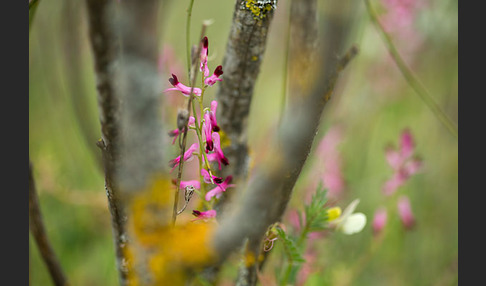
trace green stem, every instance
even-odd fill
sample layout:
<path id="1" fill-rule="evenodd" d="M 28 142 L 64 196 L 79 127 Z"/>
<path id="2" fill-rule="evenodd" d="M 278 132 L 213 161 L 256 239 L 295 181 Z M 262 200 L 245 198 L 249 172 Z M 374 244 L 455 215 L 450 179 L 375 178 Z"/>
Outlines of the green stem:
<path id="1" fill-rule="evenodd" d="M 192 61 L 191 60 L 191 55 L 190 36 L 190 25 L 191 21 L 192 11 L 194 0 L 190 0 L 188 9 L 187 10 L 186 29 L 186 42 L 187 64 L 188 74 L 188 78 L 191 78 L 190 72 L 191 68 Z"/>
<path id="2" fill-rule="evenodd" d="M 430 95 L 422 84 L 418 80 L 407 66 L 394 45 L 391 39 L 379 21 L 376 13 L 372 8 L 369 0 L 364 0 L 368 12 L 373 23 L 376 27 L 385 43 L 390 54 L 408 83 L 432 112 L 455 138 L 458 139 L 458 131 L 457 127 L 434 100 Z"/>

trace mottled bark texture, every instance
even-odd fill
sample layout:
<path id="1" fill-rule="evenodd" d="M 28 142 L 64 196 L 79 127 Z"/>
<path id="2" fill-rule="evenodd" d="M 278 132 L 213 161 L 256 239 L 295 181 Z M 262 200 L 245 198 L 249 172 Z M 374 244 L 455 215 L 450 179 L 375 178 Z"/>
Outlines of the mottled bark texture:
<path id="1" fill-rule="evenodd" d="M 330 99 L 340 72 L 357 53 L 357 48 L 352 48 L 340 60 L 337 55 L 344 54 L 343 46 L 348 33 L 348 29 L 342 29 L 342 23 L 348 20 L 349 15 L 345 13 L 338 13 L 339 17 L 330 16 L 321 24 L 321 30 L 331 32 L 326 33 L 322 43 L 327 46 L 318 53 L 319 58 L 316 78 L 319 78 L 312 86 L 308 94 L 303 94 L 305 99 L 291 106 L 284 116 L 276 137 L 268 140 L 274 148 L 263 161 L 268 163 L 253 170 L 244 192 L 244 196 L 233 213 L 222 220 L 213 243 L 222 260 L 237 247 L 241 246 L 244 238 L 256 241 L 261 241 L 269 225 L 280 220 L 290 199 L 292 190 L 306 160 L 319 124 L 324 107 Z"/>
<path id="2" fill-rule="evenodd" d="M 247 121 L 255 84 L 258 78 L 266 46 L 266 42 L 270 24 L 273 18 L 274 12 L 273 8 L 262 15 L 257 16 L 246 6 L 247 0 L 236 0 L 232 24 L 223 61 L 224 79 L 219 85 L 216 98 L 220 105 L 217 116 L 223 131 L 228 135 L 232 145 L 224 150 L 230 164 L 225 170 L 225 175 L 231 174 L 237 184 L 241 178 L 246 176 L 248 156 L 247 135 Z"/>
<path id="3" fill-rule="evenodd" d="M 87 0 L 87 8 L 89 19 L 89 36 L 92 47 L 96 74 L 101 132 L 101 138 L 97 145 L 101 148 L 105 175 L 105 187 L 111 214 L 120 285 L 126 285 L 128 276 L 126 249 L 128 242 L 126 200 L 130 194 L 143 189 L 151 177 L 162 169 L 164 162 L 162 154 L 162 136 L 163 132 L 158 111 L 160 105 L 158 101 L 160 90 L 157 73 L 157 51 L 158 35 L 156 25 L 158 6 L 156 1 L 127 1 Z"/>
<path id="4" fill-rule="evenodd" d="M 36 243 L 42 258 L 48 270 L 53 282 L 57 286 L 64 286 L 68 285 L 66 277 L 61 267 L 59 260 L 54 251 L 48 239 L 40 209 L 40 206 L 33 174 L 32 162 L 29 162 L 29 227 L 32 235 Z"/>

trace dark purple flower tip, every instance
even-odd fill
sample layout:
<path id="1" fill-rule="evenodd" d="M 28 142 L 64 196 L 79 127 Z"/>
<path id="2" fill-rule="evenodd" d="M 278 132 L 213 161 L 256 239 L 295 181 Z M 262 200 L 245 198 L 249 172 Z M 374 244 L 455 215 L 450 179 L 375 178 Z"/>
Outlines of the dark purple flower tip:
<path id="1" fill-rule="evenodd" d="M 220 177 L 213 177 L 213 181 L 218 184 L 221 184 L 223 181 L 224 180 Z"/>
<path id="2" fill-rule="evenodd" d="M 197 217 L 199 217 L 201 214 L 201 212 L 197 210 L 193 210 L 192 214 Z"/>
<path id="3" fill-rule="evenodd" d="M 206 147 L 206 153 L 210 152 L 208 151 L 213 151 L 214 147 L 214 145 L 212 141 L 207 141 L 206 144 L 207 142 Z"/>
<path id="4" fill-rule="evenodd" d="M 169 78 L 169 82 L 174 86 L 178 84 L 179 83 L 178 79 L 176 75 L 172 74 L 172 78 Z"/>
<path id="5" fill-rule="evenodd" d="M 220 131 L 220 127 L 218 125 L 214 125 L 213 127 L 212 125 L 212 131 L 215 132 L 219 132 Z"/>
<path id="6" fill-rule="evenodd" d="M 205 36 L 202 40 L 203 46 L 205 49 L 208 49 L 208 38 Z"/>
<path id="7" fill-rule="evenodd" d="M 221 162 L 225 165 L 229 165 L 229 162 L 227 158 L 225 157 L 224 156 L 221 160 Z"/>
<path id="8" fill-rule="evenodd" d="M 220 64 L 219 67 L 218 65 L 214 71 L 214 74 L 219 77 L 219 76 L 223 74 L 222 66 Z"/>

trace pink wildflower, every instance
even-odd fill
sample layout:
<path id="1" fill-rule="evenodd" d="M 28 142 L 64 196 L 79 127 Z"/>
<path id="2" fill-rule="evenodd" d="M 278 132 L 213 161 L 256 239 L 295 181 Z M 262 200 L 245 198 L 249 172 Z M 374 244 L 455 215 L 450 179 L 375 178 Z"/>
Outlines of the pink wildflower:
<path id="1" fill-rule="evenodd" d="M 200 55 L 200 71 L 203 71 L 204 75 L 204 77 L 208 77 L 210 72 L 208 66 L 207 62 L 208 60 L 208 38 L 206 37 L 205 36 L 202 40 L 203 47 L 202 47 Z"/>
<path id="2" fill-rule="evenodd" d="M 206 183 L 212 183 L 210 178 L 211 178 L 210 174 L 209 173 L 205 168 L 201 169 L 201 175 L 203 176 L 205 184 Z M 212 178 L 214 183 L 219 184 L 223 182 L 222 178 L 212 175 Z"/>
<path id="3" fill-rule="evenodd" d="M 216 210 L 210 210 L 202 212 L 197 210 L 193 210 L 192 214 L 197 217 L 191 221 L 202 220 L 208 220 L 208 219 L 216 217 L 217 213 Z"/>
<path id="4" fill-rule="evenodd" d="M 406 129 L 402 132 L 399 150 L 397 150 L 390 146 L 385 149 L 385 156 L 388 163 L 394 171 L 392 177 L 386 181 L 383 187 L 383 191 L 385 195 L 391 195 L 411 177 L 411 176 L 419 171 L 422 165 L 422 161 L 416 157 L 412 157 L 415 147 L 412 135 L 408 129 Z"/>
<path id="5" fill-rule="evenodd" d="M 210 201 L 212 197 L 220 198 L 223 192 L 225 192 L 227 188 L 231 187 L 235 187 L 235 185 L 234 184 L 230 184 L 232 180 L 232 176 L 230 175 L 220 184 L 216 184 L 217 186 L 213 189 L 208 192 L 205 197 L 206 201 Z"/>
<path id="6" fill-rule="evenodd" d="M 169 82 L 174 86 L 173 88 L 169 88 L 163 91 L 165 92 L 173 90 L 177 90 L 182 92 L 182 94 L 186 96 L 190 96 L 191 92 L 191 87 L 186 86 L 179 82 L 176 75 L 172 74 L 172 78 L 169 78 Z M 194 87 L 193 90 L 193 94 L 196 96 L 200 96 L 202 92 L 203 91 L 199 88 Z"/>
<path id="7" fill-rule="evenodd" d="M 212 134 L 212 127 L 209 113 L 207 111 L 204 115 L 204 117 L 203 130 L 205 135 L 206 141 L 206 153 L 210 152 L 208 151 L 213 151 L 214 147 L 214 146 L 211 134 Z"/>
<path id="8" fill-rule="evenodd" d="M 217 81 L 222 81 L 222 79 L 218 77 L 221 76 L 223 73 L 222 67 L 220 64 L 219 67 L 218 65 L 214 71 L 213 75 L 212 75 L 204 80 L 205 85 L 213 86 L 216 82 Z"/>
<path id="9" fill-rule="evenodd" d="M 184 161 L 188 161 L 193 158 L 193 152 L 194 152 L 199 148 L 198 143 L 194 143 L 185 151 L 184 156 Z M 180 155 L 174 159 L 170 161 L 169 162 L 169 166 L 172 168 L 171 173 L 175 168 L 175 167 L 179 165 L 180 163 Z"/>
<path id="10" fill-rule="evenodd" d="M 386 208 L 382 207 L 378 209 L 375 212 L 372 224 L 373 232 L 376 235 L 380 233 L 384 228 L 387 222 L 387 212 Z"/>
<path id="11" fill-rule="evenodd" d="M 219 169 L 221 169 L 221 163 L 225 164 L 223 165 L 227 165 L 229 164 L 228 160 L 223 153 L 220 143 L 220 135 L 217 133 L 212 133 L 212 137 L 214 144 L 214 154 L 216 154 L 215 158 L 218 163 Z"/>
<path id="12" fill-rule="evenodd" d="M 200 189 L 200 182 L 197 180 L 190 180 L 188 181 L 181 181 L 180 183 L 180 187 L 181 189 L 185 189 L 187 186 L 191 186 L 191 185 L 196 189 Z"/>
<path id="13" fill-rule="evenodd" d="M 397 204 L 398 210 L 399 215 L 402 222 L 406 229 L 411 229 L 415 224 L 415 219 L 412 212 L 410 202 L 407 196 L 401 196 L 399 199 Z"/>
<path id="14" fill-rule="evenodd" d="M 211 106 L 210 108 L 211 112 L 209 113 L 212 127 L 212 130 L 215 132 L 219 132 L 220 128 L 217 123 L 216 117 L 216 113 L 218 104 L 218 102 L 214 100 L 211 102 Z"/>

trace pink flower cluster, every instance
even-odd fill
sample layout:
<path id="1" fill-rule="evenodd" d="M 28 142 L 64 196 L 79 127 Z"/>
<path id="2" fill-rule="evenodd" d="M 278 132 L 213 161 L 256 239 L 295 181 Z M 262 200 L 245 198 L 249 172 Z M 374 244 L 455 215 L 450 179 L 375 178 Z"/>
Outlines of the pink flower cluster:
<path id="1" fill-rule="evenodd" d="M 181 160 L 188 161 L 192 160 L 196 156 L 201 160 L 200 163 L 206 165 L 205 158 L 209 163 L 216 162 L 220 171 L 222 165 L 230 164 L 221 147 L 220 128 L 216 118 L 218 102 L 213 100 L 208 108 L 201 110 L 200 122 L 196 122 L 195 116 L 189 116 L 187 125 L 183 128 L 171 130 L 168 135 L 173 138 L 172 145 L 176 142 L 177 137 L 188 128 L 195 130 L 199 135 L 200 141 L 192 144 L 185 152 L 182 158 L 179 156 L 169 162 L 169 166 L 172 168 L 171 173 L 181 162 Z M 208 64 L 208 38 L 204 37 L 201 42 L 202 47 L 200 55 L 200 64 L 199 68 L 203 75 L 204 88 L 186 86 L 180 82 L 177 76 L 173 74 L 169 81 L 172 86 L 164 91 L 180 91 L 184 96 L 189 97 L 191 94 L 197 96 L 199 101 L 202 101 L 204 91 L 207 87 L 212 86 L 217 82 L 223 80 L 219 77 L 223 74 L 222 65 L 217 66 L 212 75 L 210 75 Z M 191 186 L 197 189 L 201 189 L 201 182 L 217 185 L 205 194 L 204 199 L 209 202 L 213 197 L 220 198 L 223 192 L 236 185 L 231 184 L 232 176 L 230 175 L 223 179 L 214 175 L 211 169 L 202 168 L 200 171 L 200 180 L 181 181 L 180 188 L 185 188 Z M 208 219 L 216 216 L 216 210 L 201 211 L 194 210 L 193 214 L 198 219 Z"/>
<path id="2" fill-rule="evenodd" d="M 399 187 L 405 184 L 413 174 L 417 173 L 422 168 L 422 160 L 413 155 L 415 148 L 414 141 L 410 130 L 406 129 L 401 133 L 400 143 L 400 147 L 397 149 L 391 146 L 386 147 L 385 152 L 386 159 L 388 163 L 393 170 L 393 175 L 385 182 L 382 190 L 385 196 L 389 196 L 395 193 Z M 411 229 L 415 223 L 415 219 L 413 215 L 409 198 L 403 194 L 398 200 L 397 207 L 399 216 L 403 225 L 407 229 Z M 388 215 L 386 208 L 380 207 L 375 212 L 372 224 L 373 230 L 375 234 L 379 234 L 384 228 L 387 222 Z"/>

